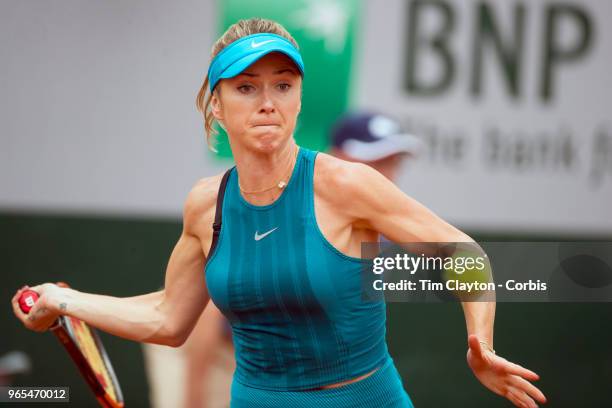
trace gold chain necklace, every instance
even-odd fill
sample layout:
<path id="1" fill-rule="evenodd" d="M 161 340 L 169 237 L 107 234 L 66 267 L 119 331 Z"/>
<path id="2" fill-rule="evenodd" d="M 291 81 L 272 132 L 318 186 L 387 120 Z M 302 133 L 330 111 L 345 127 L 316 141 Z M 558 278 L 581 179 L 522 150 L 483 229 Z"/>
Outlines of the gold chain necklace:
<path id="1" fill-rule="evenodd" d="M 240 184 L 240 182 L 238 179 L 238 183 L 240 191 L 245 194 L 256 194 L 268 191 L 277 188 L 281 189 L 287 186 L 288 180 L 286 181 L 282 180 L 270 187 L 265 189 L 254 191 L 245 191 Z M 292 165 L 290 166 L 289 171 L 289 172 L 287 179 L 291 174 L 296 162 L 299 149 L 300 148 L 296 146 Z"/>

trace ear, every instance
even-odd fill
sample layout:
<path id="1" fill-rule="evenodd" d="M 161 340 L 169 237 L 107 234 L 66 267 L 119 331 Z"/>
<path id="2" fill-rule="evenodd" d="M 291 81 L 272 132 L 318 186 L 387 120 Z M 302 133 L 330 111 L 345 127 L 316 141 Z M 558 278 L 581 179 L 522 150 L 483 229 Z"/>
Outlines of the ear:
<path id="1" fill-rule="evenodd" d="M 211 112 L 216 120 L 219 121 L 223 120 L 223 114 L 222 105 L 220 100 L 219 93 L 216 89 L 213 93 L 211 100 Z"/>

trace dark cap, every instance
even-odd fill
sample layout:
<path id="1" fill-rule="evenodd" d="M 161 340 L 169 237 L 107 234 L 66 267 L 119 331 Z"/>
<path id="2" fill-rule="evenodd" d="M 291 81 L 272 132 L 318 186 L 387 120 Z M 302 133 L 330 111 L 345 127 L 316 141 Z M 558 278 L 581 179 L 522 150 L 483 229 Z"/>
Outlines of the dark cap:
<path id="1" fill-rule="evenodd" d="M 414 136 L 403 131 L 399 123 L 395 120 L 385 115 L 371 112 L 352 112 L 342 116 L 334 125 L 331 133 L 333 146 L 354 159 L 366 162 L 374 161 L 400 153 L 405 153 L 415 156 L 420 152 L 423 144 L 421 140 Z"/>

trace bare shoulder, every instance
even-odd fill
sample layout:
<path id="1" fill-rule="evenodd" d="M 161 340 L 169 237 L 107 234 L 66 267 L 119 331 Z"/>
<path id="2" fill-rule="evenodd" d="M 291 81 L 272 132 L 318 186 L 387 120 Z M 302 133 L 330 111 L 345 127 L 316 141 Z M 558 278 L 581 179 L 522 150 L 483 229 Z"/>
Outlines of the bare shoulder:
<path id="1" fill-rule="evenodd" d="M 183 214 L 183 221 L 185 230 L 195 235 L 201 235 L 201 232 L 211 228 L 214 217 L 218 192 L 223 173 L 217 175 L 200 179 L 194 185 L 190 191 L 185 202 Z"/>
<path id="2" fill-rule="evenodd" d="M 325 153 L 319 153 L 315 164 L 314 177 L 315 181 L 314 185 L 316 194 L 327 199 L 342 201 L 346 204 L 347 197 L 355 195 L 359 195 L 368 190 L 368 186 L 381 181 L 384 177 L 369 166 L 362 163 L 349 162 L 335 157 Z"/>
<path id="3" fill-rule="evenodd" d="M 314 186 L 315 194 L 327 205 L 337 209 L 350 219 L 357 220 L 369 219 L 387 212 L 389 208 L 389 203 L 398 201 L 404 194 L 399 191 L 396 186 L 384 176 L 366 164 L 346 161 L 327 154 L 321 154 L 315 163 Z"/>

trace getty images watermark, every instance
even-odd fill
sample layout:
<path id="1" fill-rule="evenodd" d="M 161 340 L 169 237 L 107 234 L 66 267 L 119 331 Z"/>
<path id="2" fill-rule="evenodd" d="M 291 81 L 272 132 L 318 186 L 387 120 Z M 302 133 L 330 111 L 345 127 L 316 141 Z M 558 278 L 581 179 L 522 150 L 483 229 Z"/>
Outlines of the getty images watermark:
<path id="1" fill-rule="evenodd" d="M 603 302 L 612 301 L 612 242 L 491 242 L 469 243 L 363 243 L 361 256 L 369 261 L 364 262 L 362 272 L 363 300 L 379 300 L 383 297 L 392 302 L 487 301 L 510 302 Z"/>

